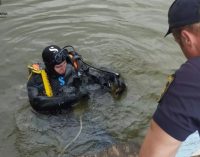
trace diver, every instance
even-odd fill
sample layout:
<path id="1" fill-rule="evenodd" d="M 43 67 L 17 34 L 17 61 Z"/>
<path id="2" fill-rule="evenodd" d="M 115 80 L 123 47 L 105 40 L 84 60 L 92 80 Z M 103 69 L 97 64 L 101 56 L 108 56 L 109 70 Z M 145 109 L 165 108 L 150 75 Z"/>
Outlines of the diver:
<path id="1" fill-rule="evenodd" d="M 30 75 L 27 84 L 27 89 L 28 93 L 29 101 L 33 109 L 39 112 L 52 111 L 60 111 L 63 109 L 68 109 L 76 103 L 83 99 L 88 99 L 90 94 L 90 87 L 94 85 L 98 85 L 103 92 L 110 92 L 115 96 L 119 96 L 127 88 L 124 82 L 118 74 L 107 70 L 101 69 L 96 68 L 90 65 L 83 61 L 82 57 L 76 52 L 72 46 L 66 46 L 62 49 L 56 45 L 50 45 L 45 48 L 42 53 L 42 57 L 44 64 L 40 63 L 35 63 L 28 66 L 29 71 Z"/>

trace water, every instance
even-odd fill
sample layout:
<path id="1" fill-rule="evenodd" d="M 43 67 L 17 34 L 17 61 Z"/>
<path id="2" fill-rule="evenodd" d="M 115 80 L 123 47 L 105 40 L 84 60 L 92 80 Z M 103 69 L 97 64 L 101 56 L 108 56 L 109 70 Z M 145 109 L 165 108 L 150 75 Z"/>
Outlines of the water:
<path id="1" fill-rule="evenodd" d="M 167 30 L 167 11 L 172 1 L 152 0 L 147 1 L 143 0 L 104 0 L 100 1 L 94 0 L 53 0 L 49 1 L 29 0 L 24 0 L 6 1 L 2 0 L 0 7 L 0 12 L 4 14 L 0 16 L 0 66 L 1 70 L 0 77 L 0 98 L 1 102 L 0 109 L 0 150 L 1 156 L 8 157 L 17 157 L 21 156 L 32 157 L 53 157 L 58 156 L 64 148 L 77 134 L 80 128 L 80 115 L 82 118 L 83 127 L 80 135 L 77 140 L 68 147 L 63 156 L 78 156 L 97 153 L 102 151 L 116 144 L 120 144 L 124 143 L 133 147 L 138 148 L 142 141 L 152 115 L 156 107 L 157 101 L 165 83 L 167 75 L 173 73 L 185 60 L 178 47 L 171 37 L 163 38 L 164 35 Z M 124 77 L 128 87 L 128 90 L 120 100 L 115 100 L 108 94 L 103 95 L 91 100 L 85 104 L 80 104 L 67 113 L 60 115 L 42 115 L 32 112 L 32 111 L 27 99 L 26 87 L 27 75 L 27 64 L 33 61 L 41 58 L 41 53 L 44 47 L 51 44 L 56 44 L 60 46 L 73 45 L 86 61 L 96 66 L 106 66 L 120 73 Z"/>

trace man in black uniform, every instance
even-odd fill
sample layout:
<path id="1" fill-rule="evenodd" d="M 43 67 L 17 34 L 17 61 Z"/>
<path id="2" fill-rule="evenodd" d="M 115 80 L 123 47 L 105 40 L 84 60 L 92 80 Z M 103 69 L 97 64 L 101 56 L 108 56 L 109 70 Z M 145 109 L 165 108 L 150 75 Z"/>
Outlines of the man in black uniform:
<path id="1" fill-rule="evenodd" d="M 87 85 L 92 84 L 98 84 L 104 92 L 111 91 L 115 85 L 115 93 L 119 94 L 124 91 L 126 87 L 123 81 L 119 78 L 118 74 L 93 67 L 84 62 L 78 54 L 71 46 L 67 46 L 62 49 L 55 45 L 50 45 L 43 50 L 42 57 L 45 67 L 43 69 L 40 64 L 34 64 L 29 67 L 31 73 L 27 85 L 28 95 L 30 103 L 33 109 L 37 111 L 57 111 L 68 108 L 83 98 L 89 98 L 89 94 L 88 90 Z"/>
<path id="2" fill-rule="evenodd" d="M 172 33 L 173 37 L 180 47 L 187 60 L 175 73 L 171 78 L 166 88 L 165 92 L 160 100 L 157 108 L 154 114 L 149 128 L 140 151 L 139 157 L 175 157 L 178 149 L 183 141 L 190 135 L 197 131 L 200 133 L 200 0 L 175 0 L 169 9 L 168 16 L 169 29 L 166 35 Z"/>

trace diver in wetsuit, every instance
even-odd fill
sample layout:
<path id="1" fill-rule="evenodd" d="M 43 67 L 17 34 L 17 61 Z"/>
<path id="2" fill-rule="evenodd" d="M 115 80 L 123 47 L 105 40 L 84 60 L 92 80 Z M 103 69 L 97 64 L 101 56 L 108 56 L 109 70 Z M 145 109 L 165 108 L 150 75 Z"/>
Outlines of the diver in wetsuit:
<path id="1" fill-rule="evenodd" d="M 66 59 L 66 52 L 57 46 L 56 45 L 52 45 L 47 47 L 43 50 L 42 57 L 43 61 L 45 65 L 45 71 L 47 75 L 47 77 L 52 89 L 52 96 L 47 96 L 45 92 L 44 84 L 43 79 L 40 74 L 32 72 L 27 84 L 27 87 L 29 99 L 31 106 L 37 111 L 53 111 L 62 109 L 67 108 L 78 101 L 83 97 L 87 97 L 88 93 L 87 91 L 80 87 L 76 87 L 74 84 L 75 79 L 77 78 L 77 74 L 72 64 L 68 63 Z"/>
<path id="2" fill-rule="evenodd" d="M 83 98 L 89 98 L 89 90 L 88 86 L 91 85 L 98 84 L 102 90 L 110 92 L 115 86 L 115 94 L 119 94 L 123 92 L 126 87 L 124 83 L 121 79 L 118 74 L 111 72 L 95 68 L 86 63 L 82 60 L 80 55 L 74 50 L 72 46 L 67 46 L 61 49 L 61 48 L 55 45 L 50 45 L 44 49 L 42 53 L 42 57 L 45 67 L 43 69 L 41 64 L 31 65 L 29 68 L 30 72 L 30 76 L 27 85 L 28 95 L 30 103 L 33 109 L 37 111 L 57 111 L 68 108 Z M 43 72 L 46 74 L 46 78 L 44 77 Z"/>

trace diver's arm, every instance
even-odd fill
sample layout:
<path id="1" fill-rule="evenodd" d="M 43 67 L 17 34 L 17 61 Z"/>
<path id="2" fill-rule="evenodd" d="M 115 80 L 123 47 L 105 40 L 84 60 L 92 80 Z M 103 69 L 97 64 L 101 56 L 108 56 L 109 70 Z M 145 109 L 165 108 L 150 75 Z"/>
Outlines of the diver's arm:
<path id="1" fill-rule="evenodd" d="M 83 97 L 83 94 L 81 93 L 75 94 L 64 96 L 56 96 L 50 97 L 44 96 L 40 96 L 37 88 L 33 87 L 28 87 L 28 94 L 30 103 L 33 108 L 38 111 L 52 111 L 60 109 L 65 109 L 69 107 L 78 101 Z"/>
<path id="2" fill-rule="evenodd" d="M 152 120 L 151 125 L 146 136 L 143 144 L 140 151 L 139 157 L 175 157 L 175 155 L 181 143 L 181 142 L 172 137 L 168 134 L 161 128 L 158 125 L 154 120 Z"/>

